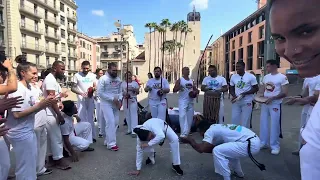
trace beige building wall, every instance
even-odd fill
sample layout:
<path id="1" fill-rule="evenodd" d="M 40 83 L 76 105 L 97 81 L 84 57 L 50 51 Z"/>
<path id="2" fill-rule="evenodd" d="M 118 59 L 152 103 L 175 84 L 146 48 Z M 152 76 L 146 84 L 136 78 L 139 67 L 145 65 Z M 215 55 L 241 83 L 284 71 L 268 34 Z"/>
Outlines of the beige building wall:
<path id="1" fill-rule="evenodd" d="M 78 71 L 81 67 L 81 63 L 86 60 L 88 60 L 90 63 L 92 72 L 95 72 L 96 68 L 99 68 L 100 66 L 100 47 L 97 42 L 97 41 L 90 37 L 82 33 L 78 33 L 77 38 L 77 55 L 78 59 L 77 63 Z"/>
<path id="2" fill-rule="evenodd" d="M 168 27 L 166 34 L 166 41 L 174 40 L 172 38 L 176 38 L 179 43 L 181 38 L 181 44 L 186 46 L 181 48 L 180 54 L 177 59 L 171 58 L 171 61 L 180 61 L 180 71 L 184 65 L 185 66 L 189 67 L 191 71 L 191 77 L 195 79 L 197 75 L 201 43 L 200 45 L 201 29 L 201 25 L 200 21 L 188 21 L 188 27 L 193 31 L 188 33 L 186 39 L 184 33 L 182 34 L 178 31 L 177 38 L 172 36 L 174 36 L 173 31 L 172 33 Z M 153 74 L 154 67 L 158 66 L 162 67 L 162 51 L 161 39 L 159 39 L 160 35 L 159 31 L 153 31 L 155 32 L 145 34 L 145 38 L 144 42 L 146 62 L 142 65 L 141 69 L 146 69 L 149 73 L 149 61 L 150 63 L 150 70 Z M 167 66 L 170 59 L 170 54 L 167 52 L 165 52 L 164 59 L 164 72 L 166 72 L 168 68 Z M 150 49 L 150 36 L 151 38 L 151 52 Z M 178 53 L 178 47 L 177 49 L 177 55 Z M 179 77 L 181 74 L 179 71 Z M 151 59 L 149 58 L 151 54 Z M 183 54 L 184 51 L 184 56 Z"/>
<path id="3" fill-rule="evenodd" d="M 219 75 L 224 76 L 225 76 L 225 53 L 224 42 L 224 38 L 222 37 L 220 37 L 214 41 L 211 46 L 211 51 L 208 53 L 212 52 L 211 53 L 211 57 L 209 53 L 209 59 L 210 59 L 209 64 L 214 65 L 217 67 L 218 73 Z"/>
<path id="4" fill-rule="evenodd" d="M 5 37 L 7 37 L 7 29 L 6 24 L 7 20 L 6 13 L 6 1 L 4 0 L 0 0 L 0 53 L 4 53 L 4 54 L 8 55 L 6 47 L 7 47 L 7 40 L 6 42 Z"/>
<path id="5" fill-rule="evenodd" d="M 5 6 L 6 11 L 7 31 L 7 38 L 3 40 L 6 42 L 6 53 L 9 57 L 14 59 L 17 55 L 26 54 L 28 61 L 38 64 L 37 65 L 40 70 L 46 68 L 56 60 L 61 60 L 65 62 L 67 71 L 66 74 L 67 76 L 71 74 L 75 71 L 74 65 L 76 60 L 77 60 L 74 54 L 76 47 L 75 41 L 76 37 L 76 29 L 77 19 L 76 12 L 77 6 L 73 0 L 12 0 L 7 0 Z"/>

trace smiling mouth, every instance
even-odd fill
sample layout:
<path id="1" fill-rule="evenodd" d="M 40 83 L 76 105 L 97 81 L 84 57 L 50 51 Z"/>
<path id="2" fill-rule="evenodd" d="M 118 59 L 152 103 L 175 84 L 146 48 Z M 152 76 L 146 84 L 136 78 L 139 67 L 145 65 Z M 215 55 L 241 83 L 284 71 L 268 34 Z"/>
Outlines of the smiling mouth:
<path id="1" fill-rule="evenodd" d="M 310 62 L 314 59 L 318 57 L 320 54 L 320 53 L 318 54 L 317 54 L 307 59 L 299 60 L 293 62 L 294 65 L 299 65 L 297 66 L 304 65 Z"/>

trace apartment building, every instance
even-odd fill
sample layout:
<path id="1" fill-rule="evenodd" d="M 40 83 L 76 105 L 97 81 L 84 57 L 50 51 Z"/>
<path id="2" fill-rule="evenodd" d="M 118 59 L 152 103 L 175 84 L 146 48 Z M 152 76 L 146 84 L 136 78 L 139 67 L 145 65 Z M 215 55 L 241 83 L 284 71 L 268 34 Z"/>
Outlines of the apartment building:
<path id="1" fill-rule="evenodd" d="M 76 56 L 72 56 L 72 52 L 76 52 L 76 29 L 77 19 L 76 14 L 77 6 L 74 0 L 7 0 L 4 7 L 7 11 L 5 12 L 7 29 L 5 36 L 5 52 L 8 57 L 14 58 L 18 55 L 24 54 L 30 62 L 37 63 L 39 70 L 44 69 L 57 60 L 62 60 L 67 64 L 66 71 L 67 76 L 72 74 L 74 70 L 74 65 L 76 60 Z"/>
<path id="2" fill-rule="evenodd" d="M 78 33 L 77 36 L 77 46 L 78 44 L 77 55 L 79 60 L 77 62 L 77 67 L 81 68 L 81 63 L 86 60 L 90 61 L 91 67 L 91 71 L 94 72 L 95 72 L 96 68 L 100 68 L 101 67 L 100 62 L 100 45 L 98 45 L 97 41 L 94 39 L 82 33 Z"/>
<path id="3" fill-rule="evenodd" d="M 0 53 L 5 53 L 5 50 L 7 45 L 6 44 L 5 37 L 7 36 L 6 32 L 7 32 L 5 20 L 6 18 L 6 10 L 5 6 L 6 2 L 5 0 L 0 0 Z"/>
<path id="4" fill-rule="evenodd" d="M 224 76 L 225 76 L 225 65 L 224 56 L 225 52 L 224 45 L 224 38 L 222 37 L 220 37 L 217 39 L 211 44 L 210 49 L 209 48 L 207 54 L 207 59 L 208 65 L 215 65 L 217 68 L 218 74 Z"/>
<path id="5" fill-rule="evenodd" d="M 106 70 L 109 63 L 113 62 L 117 64 L 118 74 L 122 77 L 121 73 L 121 69 L 123 73 L 125 69 L 124 66 L 126 64 L 127 60 L 131 60 L 135 58 L 139 53 L 139 49 L 137 45 L 136 39 L 134 35 L 133 25 L 123 25 L 123 29 L 127 30 L 126 31 L 126 34 L 122 36 L 121 34 L 117 32 L 113 33 L 109 36 L 105 37 L 96 37 L 94 38 L 100 46 L 101 48 L 100 63 L 102 70 Z"/>

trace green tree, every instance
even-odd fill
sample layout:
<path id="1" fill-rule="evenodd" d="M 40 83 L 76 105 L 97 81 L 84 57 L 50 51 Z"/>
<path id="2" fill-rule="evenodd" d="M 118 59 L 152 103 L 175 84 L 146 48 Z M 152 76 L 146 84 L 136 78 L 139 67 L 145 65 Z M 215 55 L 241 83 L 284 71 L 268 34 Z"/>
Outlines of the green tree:
<path id="1" fill-rule="evenodd" d="M 151 25 L 150 26 L 153 28 L 154 32 L 153 30 L 154 39 L 153 37 L 154 45 L 154 68 L 156 65 L 156 49 L 157 51 L 156 42 L 156 30 L 158 25 L 156 24 L 158 23 L 153 22 L 149 24 Z M 150 33 L 150 37 L 151 39 L 151 35 Z"/>

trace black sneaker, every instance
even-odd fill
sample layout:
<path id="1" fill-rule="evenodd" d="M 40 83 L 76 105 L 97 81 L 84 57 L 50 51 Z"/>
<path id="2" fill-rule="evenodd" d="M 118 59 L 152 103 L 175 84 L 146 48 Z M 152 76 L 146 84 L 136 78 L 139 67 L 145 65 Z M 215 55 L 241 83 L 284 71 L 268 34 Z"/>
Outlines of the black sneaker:
<path id="1" fill-rule="evenodd" d="M 148 165 L 152 163 L 151 159 L 148 157 L 148 159 L 146 161 L 146 165 Z M 155 156 L 156 152 L 154 152 L 154 158 L 155 160 Z"/>
<path id="2" fill-rule="evenodd" d="M 96 143 L 96 139 L 93 139 L 93 143 Z"/>
<path id="3" fill-rule="evenodd" d="M 43 173 L 36 176 L 42 176 L 51 174 L 53 171 L 52 169 L 45 169 L 47 170 Z"/>
<path id="4" fill-rule="evenodd" d="M 63 148 L 63 156 L 67 158 L 68 157 L 70 157 L 69 152 L 65 150 L 67 149 Z"/>
<path id="5" fill-rule="evenodd" d="M 99 138 L 103 138 L 103 135 L 101 134 L 98 135 Z"/>
<path id="6" fill-rule="evenodd" d="M 172 165 L 172 168 L 176 173 L 177 174 L 181 176 L 183 175 L 183 170 L 181 170 L 180 165 Z"/>
<path id="7" fill-rule="evenodd" d="M 82 151 L 83 152 L 87 152 L 94 151 L 94 148 L 88 147 L 88 148 Z"/>

